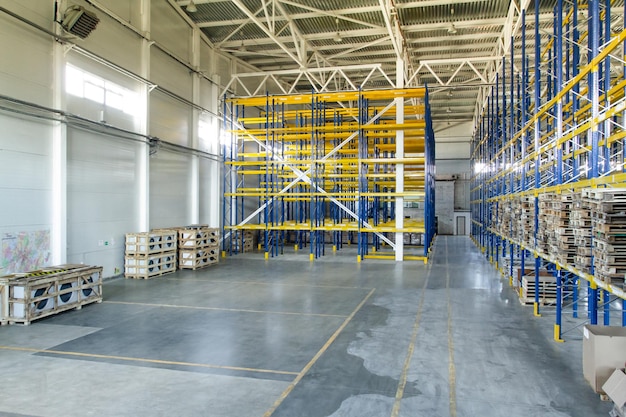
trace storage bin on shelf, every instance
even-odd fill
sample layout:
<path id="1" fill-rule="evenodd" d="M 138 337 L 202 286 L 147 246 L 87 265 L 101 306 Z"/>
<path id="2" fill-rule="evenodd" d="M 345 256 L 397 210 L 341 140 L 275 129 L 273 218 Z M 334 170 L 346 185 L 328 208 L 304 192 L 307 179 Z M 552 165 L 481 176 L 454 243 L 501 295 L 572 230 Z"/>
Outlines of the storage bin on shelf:
<path id="1" fill-rule="evenodd" d="M 102 267 L 77 264 L 66 264 L 23 273 L 19 273 L 0 277 L 0 323 L 5 324 L 14 324 L 18 323 L 28 325 L 34 320 L 42 318 L 72 309 L 80 309 L 83 305 L 102 301 Z"/>
<path id="2" fill-rule="evenodd" d="M 125 270 L 124 276 L 128 278 L 143 279 L 147 279 L 152 278 L 176 271 L 177 253 L 177 238 L 178 234 L 176 230 L 165 229 L 141 233 L 132 233 L 126 234 Z"/>

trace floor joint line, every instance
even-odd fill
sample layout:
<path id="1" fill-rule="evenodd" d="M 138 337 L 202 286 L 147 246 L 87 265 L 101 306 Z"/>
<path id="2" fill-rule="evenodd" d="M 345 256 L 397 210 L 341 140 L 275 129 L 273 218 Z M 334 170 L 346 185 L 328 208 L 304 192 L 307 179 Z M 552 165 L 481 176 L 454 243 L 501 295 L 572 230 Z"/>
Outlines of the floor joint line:
<path id="1" fill-rule="evenodd" d="M 283 392 L 281 395 L 266 412 L 262 417 L 270 417 L 293 390 L 297 384 L 301 381 L 304 376 L 312 367 L 345 328 L 377 289 L 373 288 L 357 306 L 350 315 L 344 321 L 341 325 L 326 342 L 309 362 L 301 371 L 291 383 Z"/>
<path id="2" fill-rule="evenodd" d="M 239 309 L 216 307 L 188 306 L 182 305 L 161 304 L 153 303 L 131 302 L 106 300 L 102 303 L 145 306 L 154 307 L 189 309 L 212 311 L 220 311 L 237 312 L 259 314 L 273 314 L 286 315 L 309 316 L 321 317 L 338 318 L 345 318 L 348 316 L 342 315 L 338 315 L 318 313 L 287 312 L 261 310 L 243 309 Z"/>
<path id="3" fill-rule="evenodd" d="M 195 363 L 155 359 L 145 358 L 126 357 L 122 356 L 77 352 L 22 347 L 10 346 L 0 346 L 0 350 L 6 350 L 36 353 L 41 353 L 52 354 L 62 356 L 71 356 L 102 359 L 117 360 L 131 362 L 140 362 L 167 365 L 171 365 L 192 367 L 227 370 L 243 372 L 249 372 L 273 374 L 284 375 L 297 375 L 297 372 L 260 369 L 222 365 Z"/>
<path id="4" fill-rule="evenodd" d="M 391 417 L 398 417 L 400 412 L 401 405 L 401 401 L 403 397 L 408 377 L 408 373 L 415 347 L 416 340 L 422 316 L 425 299 L 425 295 L 432 270 L 432 262 L 429 262 L 427 266 L 427 273 L 420 297 L 419 303 L 409 345 L 403 367 L 395 397 L 394 403 L 391 414 Z"/>

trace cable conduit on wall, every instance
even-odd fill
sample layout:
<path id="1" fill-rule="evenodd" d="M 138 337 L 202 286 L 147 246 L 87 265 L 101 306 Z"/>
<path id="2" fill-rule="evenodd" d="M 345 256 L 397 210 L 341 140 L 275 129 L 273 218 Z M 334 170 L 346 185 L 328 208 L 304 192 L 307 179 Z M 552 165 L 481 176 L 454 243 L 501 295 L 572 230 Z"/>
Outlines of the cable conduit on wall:
<path id="1" fill-rule="evenodd" d="M 185 154 L 191 154 L 200 157 L 220 162 L 222 161 L 221 156 L 185 146 L 164 141 L 160 138 L 142 134 L 114 126 L 106 123 L 95 121 L 63 111 L 47 107 L 6 96 L 0 94 L 0 100 L 12 104 L 25 107 L 25 109 L 18 108 L 0 104 L 0 110 L 15 113 L 29 117 L 47 120 L 66 124 L 68 126 L 87 131 L 127 140 L 149 144 L 152 149 L 162 148 Z"/>

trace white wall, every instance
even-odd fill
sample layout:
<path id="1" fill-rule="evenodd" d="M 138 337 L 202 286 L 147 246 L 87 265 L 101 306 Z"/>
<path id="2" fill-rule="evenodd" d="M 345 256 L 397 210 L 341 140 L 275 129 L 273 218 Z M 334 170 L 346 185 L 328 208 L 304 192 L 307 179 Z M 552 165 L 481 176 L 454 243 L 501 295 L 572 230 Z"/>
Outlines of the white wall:
<path id="1" fill-rule="evenodd" d="M 470 120 L 465 122 L 438 122 L 434 124 L 434 128 L 436 143 L 435 153 L 436 155 L 436 171 L 437 175 L 446 175 L 470 173 L 470 147 L 472 128 L 472 124 Z"/>
<path id="2" fill-rule="evenodd" d="M 70 0 L 64 5 L 78 4 L 98 14 L 100 23 L 87 39 L 78 41 L 75 49 L 65 49 L 48 35 L 0 11 L 0 44 L 3 54 L 0 65 L 0 99 L 3 105 L 30 115 L 0 109 L 0 240 L 24 232 L 50 230 L 50 257 L 45 263 L 81 262 L 104 266 L 104 276 L 112 276 L 123 270 L 123 234 L 150 228 L 181 225 L 197 222 L 220 226 L 221 158 L 167 147 L 168 143 L 196 149 L 213 154 L 219 153 L 218 95 L 222 88 L 192 70 L 197 69 L 211 78 L 228 82 L 232 65 L 229 59 L 217 55 L 185 18 L 168 1 L 100 0 L 92 3 L 102 6 L 100 10 L 80 0 Z M 131 115 L 89 100 L 65 94 L 63 79 L 66 62 L 140 94 L 135 114 Z M 0 5 L 51 31 L 59 29 L 53 21 L 53 0 L 31 0 L 24 2 L 0 0 Z M 43 119 L 57 115 L 45 110 L 37 110 L 38 117 L 33 117 L 33 106 L 19 106 L 13 99 L 64 111 L 98 123 L 104 115 L 107 126 L 87 123 L 59 123 Z M 148 158 L 149 147 L 143 135 L 158 138 L 161 146 Z M 199 120 L 208 123 L 210 132 L 203 138 L 197 138 Z M 0 250 L 0 265 L 7 263 Z M 132 74 L 148 80 L 148 86 Z"/>

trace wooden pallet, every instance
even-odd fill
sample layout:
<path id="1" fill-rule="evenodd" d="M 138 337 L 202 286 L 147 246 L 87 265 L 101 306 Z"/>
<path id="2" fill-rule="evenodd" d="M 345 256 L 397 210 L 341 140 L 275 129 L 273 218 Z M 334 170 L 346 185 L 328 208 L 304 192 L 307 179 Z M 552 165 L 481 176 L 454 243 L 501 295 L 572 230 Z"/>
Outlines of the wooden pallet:
<path id="1" fill-rule="evenodd" d="M 125 273 L 125 277 L 131 279 L 142 279 L 146 280 L 158 277 L 175 272 L 176 270 L 176 265 L 174 262 L 171 267 L 167 269 L 164 268 L 156 270 L 157 269 L 149 270 L 145 270 L 134 273 Z"/>
<path id="2" fill-rule="evenodd" d="M 598 238 L 593 241 L 597 251 L 602 252 L 606 254 L 617 253 L 626 253 L 626 242 L 620 243 L 608 242 L 599 238 Z"/>
<path id="3" fill-rule="evenodd" d="M 162 230 L 142 233 L 130 233 L 126 234 L 125 249 L 125 255 L 149 255 L 173 251 L 177 249 L 177 231 L 166 229 Z"/>
<path id="4" fill-rule="evenodd" d="M 80 309 L 85 305 L 102 301 L 102 267 L 81 265 L 62 265 L 53 269 L 34 271 L 34 273 L 16 274 L 0 278 L 0 282 L 2 297 L 0 312 L 0 323 L 5 324 L 30 324 L 32 321 L 73 309 Z"/>

